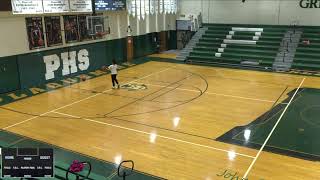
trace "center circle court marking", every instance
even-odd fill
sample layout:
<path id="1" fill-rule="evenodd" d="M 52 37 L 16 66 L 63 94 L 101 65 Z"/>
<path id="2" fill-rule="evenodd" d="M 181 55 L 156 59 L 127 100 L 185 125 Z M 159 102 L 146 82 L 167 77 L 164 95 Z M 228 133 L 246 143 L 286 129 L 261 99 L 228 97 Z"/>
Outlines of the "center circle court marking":
<path id="1" fill-rule="evenodd" d="M 131 113 L 124 114 L 112 115 L 112 113 L 117 111 L 117 109 L 114 110 L 108 113 L 109 112 L 101 112 L 102 115 L 95 114 L 95 116 L 81 116 L 81 118 L 104 118 L 109 117 L 111 118 L 129 116 L 138 115 L 150 113 L 167 110 L 170 109 L 189 103 L 200 97 L 206 92 L 208 88 L 208 84 L 205 78 L 198 74 L 182 69 L 177 68 L 173 70 L 181 71 L 190 75 L 194 77 L 198 77 L 201 82 L 205 85 L 203 89 L 198 88 L 190 85 L 185 85 L 185 87 L 192 87 L 192 89 L 185 89 L 185 91 L 189 91 L 198 92 L 194 97 L 194 95 L 188 98 L 188 99 L 173 101 L 160 101 L 156 100 L 148 101 L 152 103 L 159 106 L 155 108 L 147 110 L 148 108 L 138 108 L 138 109 L 143 111 L 138 111 Z M 1 109 L 31 116 L 33 116 L 33 118 L 39 117 L 56 118 L 62 118 L 59 116 L 52 116 L 48 115 L 47 116 L 48 112 L 43 114 L 36 114 L 23 111 L 17 109 L 13 109 L 4 107 L 1 107 Z M 171 92 L 172 92 L 173 87 L 169 86 L 164 86 L 159 90 L 164 90 L 165 93 L 160 96 L 166 94 L 166 91 Z M 134 87 L 132 86 L 133 84 L 135 89 L 145 89 L 145 87 L 143 86 L 135 86 L 135 82 L 130 82 L 131 86 L 129 87 Z M 171 105 L 165 106 L 160 103 L 171 103 Z M 144 102 L 142 97 L 141 100 L 137 100 L 136 102 Z M 98 93 L 95 95 L 91 97 L 93 97 L 105 93 Z M 66 106 L 67 107 L 78 102 L 75 102 L 70 104 Z M 91 98 L 89 97 L 82 100 L 81 101 Z M 57 109 L 61 109 L 65 107 L 62 107 L 61 107 Z M 129 108 L 124 106 L 123 108 Z M 190 79 L 186 78 L 184 78 L 188 80 Z M 174 84 L 176 83 L 171 83 Z M 177 104 L 172 104 L 175 103 Z"/>
<path id="2" fill-rule="evenodd" d="M 320 127 L 320 122 L 319 118 L 314 116 L 314 115 L 319 113 L 320 111 L 320 105 L 311 105 L 313 106 L 309 106 L 303 109 L 300 113 L 301 120 L 302 120 L 311 125 L 318 126 Z"/>

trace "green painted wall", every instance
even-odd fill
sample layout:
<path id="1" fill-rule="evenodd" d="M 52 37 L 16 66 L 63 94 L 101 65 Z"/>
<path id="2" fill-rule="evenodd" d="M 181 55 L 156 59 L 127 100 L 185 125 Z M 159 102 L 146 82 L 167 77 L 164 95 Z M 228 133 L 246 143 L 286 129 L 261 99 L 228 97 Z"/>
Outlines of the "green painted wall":
<path id="1" fill-rule="evenodd" d="M 15 56 L 12 56 L 8 57 L 4 57 L 0 58 L 0 93 L 9 92 L 7 91 L 12 91 L 16 90 L 20 88 L 19 81 L 19 76 L 18 69 L 17 60 Z"/>
<path id="2" fill-rule="evenodd" d="M 168 31 L 167 36 L 168 40 L 167 38 L 167 46 L 169 50 L 173 49 L 177 49 L 177 32 L 172 30 L 173 31 Z"/>
<path id="3" fill-rule="evenodd" d="M 118 39 L 70 47 L 44 51 L 41 51 L 34 53 L 23 54 L 9 57 L 4 57 L 0 58 L 0 93 L 12 91 L 22 88 L 26 88 L 43 84 L 58 80 L 63 78 L 70 77 L 98 69 L 105 65 L 111 64 L 113 58 L 119 63 L 126 61 L 127 57 L 127 49 L 126 38 Z M 84 71 L 79 70 L 75 73 L 65 76 L 62 75 L 63 62 L 61 58 L 61 53 L 75 51 L 78 53 L 81 49 L 85 49 L 89 52 L 90 65 L 88 69 Z M 141 57 L 155 53 L 157 49 L 157 45 L 153 38 L 157 36 L 157 33 L 150 33 L 148 34 L 133 37 L 134 53 L 134 58 Z M 44 62 L 44 56 L 52 55 L 56 54 L 60 59 L 60 66 L 54 73 L 54 79 L 46 80 L 45 76 L 46 72 L 46 65 Z M 169 49 L 176 49 L 176 31 L 168 31 L 168 41 L 167 39 Z M 1 66 L 4 70 L 1 70 Z"/>
<path id="4" fill-rule="evenodd" d="M 3 93 L 16 90 L 21 88 L 25 88 L 34 86 L 46 83 L 67 77 L 75 76 L 80 74 L 99 69 L 104 65 L 111 64 L 113 58 L 119 63 L 126 61 L 126 39 L 122 38 L 124 39 L 119 39 L 101 42 L 70 47 L 68 48 L 62 48 L 51 50 L 25 54 L 8 57 L 4 57 L 0 58 L 0 93 Z M 46 70 L 46 66 L 42 57 L 55 54 L 61 59 L 61 53 L 70 51 L 68 52 L 76 51 L 77 53 L 82 49 L 86 49 L 89 53 L 90 65 L 88 69 L 84 71 L 80 71 L 78 68 L 78 72 L 65 76 L 62 75 L 62 71 L 63 63 L 60 59 L 60 67 L 54 72 L 55 78 L 50 80 L 46 80 L 45 76 Z"/>
<path id="5" fill-rule="evenodd" d="M 118 62 L 125 62 L 127 58 L 127 49 L 126 38 L 122 38 L 124 39 L 119 39 L 107 41 L 105 45 L 106 45 L 105 49 L 107 58 L 110 63 L 113 58 Z"/>
<path id="6" fill-rule="evenodd" d="M 152 54 L 156 52 L 156 43 L 154 40 L 155 33 L 151 33 L 147 34 L 138 36 L 134 36 L 133 39 L 134 53 L 134 58 L 142 57 L 148 55 Z"/>
<path id="7" fill-rule="evenodd" d="M 155 41 L 154 42 L 154 37 L 156 37 L 158 33 L 151 33 L 147 34 L 138 36 L 134 36 L 133 38 L 134 54 L 134 58 L 142 57 L 148 55 L 155 53 L 157 50 L 157 45 Z M 167 45 L 168 49 L 177 49 L 177 38 L 176 31 L 168 31 L 166 32 L 167 36 Z"/>
<path id="8" fill-rule="evenodd" d="M 116 39 L 118 40 L 105 41 L 96 43 L 77 46 L 66 48 L 57 49 L 35 53 L 20 55 L 19 54 L 17 58 L 20 71 L 20 76 L 21 88 L 25 88 L 50 82 L 55 80 L 64 78 L 70 76 L 70 77 L 98 69 L 105 65 L 111 64 L 113 57 L 119 63 L 125 61 L 126 57 L 126 50 L 125 39 Z M 70 51 L 69 52 L 75 51 L 78 53 L 81 49 L 86 49 L 89 53 L 90 65 L 88 69 L 84 71 L 80 71 L 78 68 L 78 72 L 65 76 L 62 75 L 63 62 L 60 59 L 60 67 L 55 72 L 55 78 L 50 80 L 45 80 L 46 67 L 42 57 L 55 54 L 61 58 L 61 53 Z"/>

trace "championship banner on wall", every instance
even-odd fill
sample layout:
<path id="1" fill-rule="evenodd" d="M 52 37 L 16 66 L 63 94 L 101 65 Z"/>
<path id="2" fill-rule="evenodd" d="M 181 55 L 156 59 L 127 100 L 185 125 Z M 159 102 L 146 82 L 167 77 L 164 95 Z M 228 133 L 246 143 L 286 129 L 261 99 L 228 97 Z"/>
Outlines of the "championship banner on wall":
<path id="1" fill-rule="evenodd" d="M 42 22 L 42 18 L 40 17 L 28 17 L 30 18 L 26 18 L 26 27 L 28 36 L 29 46 L 30 50 L 34 49 L 43 48 L 45 47 L 44 40 L 43 29 Z"/>
<path id="2" fill-rule="evenodd" d="M 170 0 L 164 0 L 164 13 L 169 14 L 171 10 L 170 4 Z"/>
<path id="3" fill-rule="evenodd" d="M 58 13 L 69 12 L 69 1 L 67 0 L 43 0 L 43 7 L 44 13 Z"/>
<path id="4" fill-rule="evenodd" d="M 39 14 L 43 13 L 43 9 L 42 0 L 11 0 L 12 8 L 13 15 L 14 14 Z"/>
<path id="5" fill-rule="evenodd" d="M 13 14 L 34 14 L 53 13 L 74 12 L 92 12 L 92 1 L 90 0 L 12 0 L 11 2 L 12 6 L 12 10 Z"/>
<path id="6" fill-rule="evenodd" d="M 49 17 L 46 17 L 44 18 L 45 22 L 46 35 L 47 41 L 47 46 L 49 47 L 53 46 L 62 45 L 61 27 L 60 21 L 60 17 L 58 16 L 53 16 Z"/>
<path id="7" fill-rule="evenodd" d="M 155 12 L 155 2 L 156 4 L 155 0 L 150 0 L 150 14 L 154 14 Z"/>
<path id="8" fill-rule="evenodd" d="M 90 0 L 69 0 L 70 2 L 70 12 L 92 12 L 92 1 Z"/>
<path id="9" fill-rule="evenodd" d="M 67 43 L 75 42 L 79 41 L 78 26 L 77 16 L 75 15 L 66 15 L 68 16 L 63 16 L 64 20 L 64 24 L 65 38 Z"/>
<path id="10" fill-rule="evenodd" d="M 159 13 L 162 13 L 160 14 L 165 13 L 164 10 L 164 3 L 165 5 L 164 0 L 159 0 Z"/>

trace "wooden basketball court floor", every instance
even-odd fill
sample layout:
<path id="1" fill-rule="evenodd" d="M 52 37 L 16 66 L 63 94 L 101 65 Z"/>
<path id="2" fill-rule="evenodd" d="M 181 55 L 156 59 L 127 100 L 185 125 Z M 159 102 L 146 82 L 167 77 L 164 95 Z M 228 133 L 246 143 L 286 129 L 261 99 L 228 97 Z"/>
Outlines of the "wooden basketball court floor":
<path id="1" fill-rule="evenodd" d="M 301 87 L 320 88 L 320 78 L 285 74 L 220 68 L 151 61 L 120 71 L 118 79 L 122 84 L 136 89 L 111 89 L 110 75 L 106 75 L 15 102 L 3 106 L 16 112 L 0 109 L 0 128 L 4 130 L 52 144 L 108 161 L 113 162 L 117 156 L 124 160 L 133 160 L 137 170 L 168 179 L 208 180 L 219 179 L 241 179 L 242 177 L 261 180 L 273 179 L 319 179 L 320 167 L 318 162 L 300 159 L 263 151 L 263 145 L 259 150 L 216 141 L 215 139 L 235 127 L 247 124 L 254 120 L 270 109 L 274 103 L 278 103 L 287 98 L 287 93 Z M 290 107 L 290 102 L 285 105 Z"/>

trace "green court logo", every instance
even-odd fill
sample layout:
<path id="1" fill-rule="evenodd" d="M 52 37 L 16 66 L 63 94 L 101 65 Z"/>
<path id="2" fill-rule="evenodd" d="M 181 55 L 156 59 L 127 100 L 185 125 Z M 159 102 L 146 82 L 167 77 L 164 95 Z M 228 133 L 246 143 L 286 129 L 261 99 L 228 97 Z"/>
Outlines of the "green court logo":
<path id="1" fill-rule="evenodd" d="M 122 89 L 126 89 L 130 91 L 145 90 L 147 89 L 147 86 L 145 84 L 141 84 L 131 83 L 130 84 L 126 84 L 121 86 Z"/>

